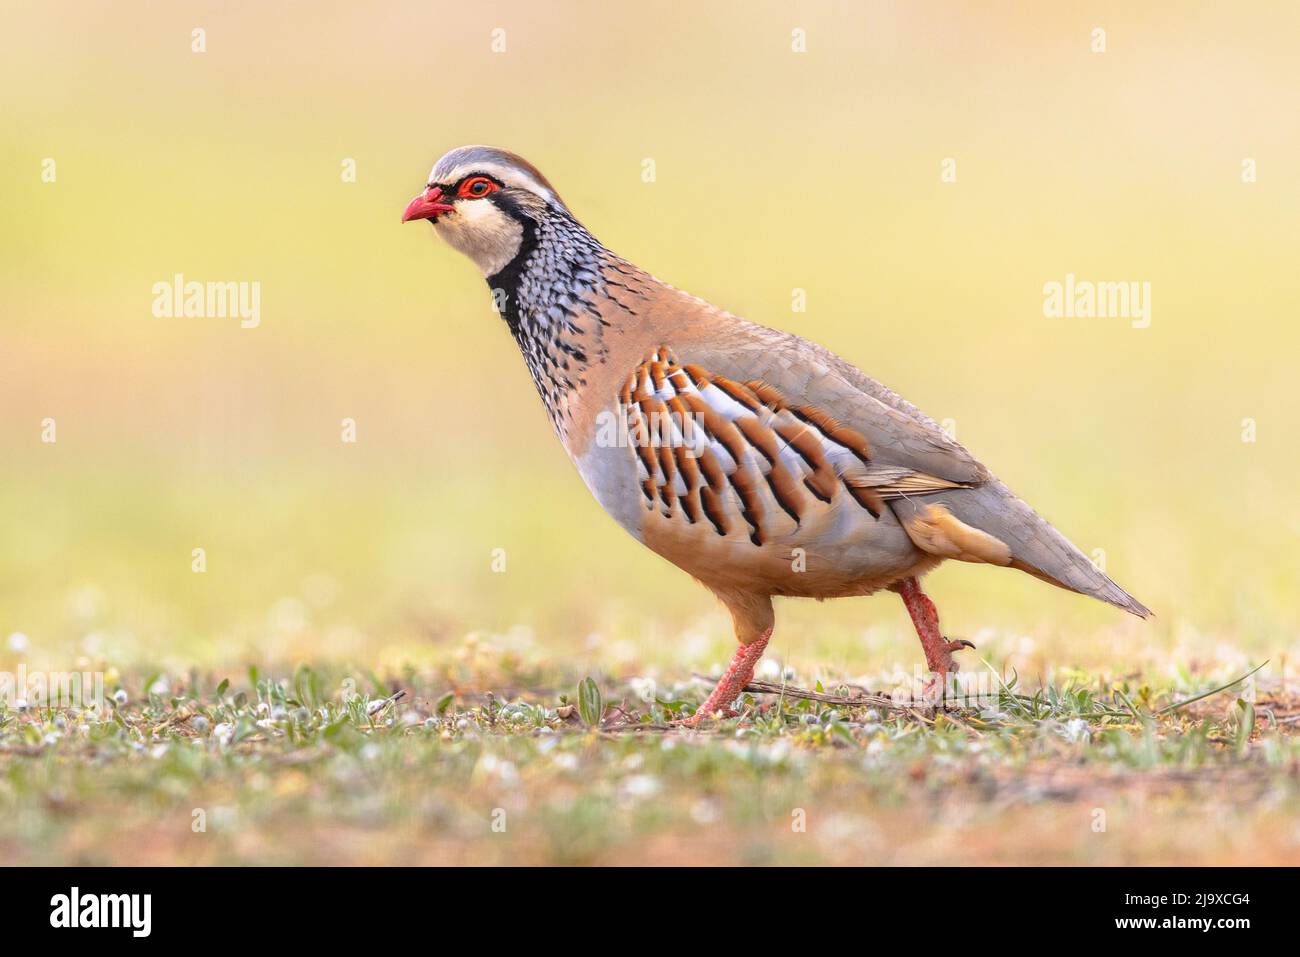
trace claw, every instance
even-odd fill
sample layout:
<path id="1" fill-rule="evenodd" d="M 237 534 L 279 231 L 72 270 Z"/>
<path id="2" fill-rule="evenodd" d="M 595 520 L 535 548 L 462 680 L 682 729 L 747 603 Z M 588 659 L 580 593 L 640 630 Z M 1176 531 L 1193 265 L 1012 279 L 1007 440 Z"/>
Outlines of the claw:
<path id="1" fill-rule="evenodd" d="M 963 638 L 950 639 L 945 636 L 945 639 L 948 643 L 950 651 L 956 651 L 964 648 L 968 648 L 972 650 L 976 650 L 976 645 L 972 642 Z"/>

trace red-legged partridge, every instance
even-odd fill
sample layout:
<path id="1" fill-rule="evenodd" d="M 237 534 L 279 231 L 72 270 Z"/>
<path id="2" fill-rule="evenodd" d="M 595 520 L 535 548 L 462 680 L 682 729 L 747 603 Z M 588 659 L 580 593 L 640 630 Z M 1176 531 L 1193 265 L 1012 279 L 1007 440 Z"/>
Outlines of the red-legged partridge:
<path id="1" fill-rule="evenodd" d="M 957 669 L 952 652 L 969 643 L 943 637 L 934 606 L 917 581 L 946 558 L 1014 568 L 1144 617 L 1150 613 L 916 407 L 815 343 L 745 321 L 670 286 L 604 248 L 572 214 L 544 176 L 523 158 L 495 147 L 469 146 L 450 151 L 434 165 L 426 190 L 407 206 L 402 221 L 429 219 L 440 236 L 480 267 L 528 366 L 556 432 L 593 495 L 627 532 L 707 586 L 731 612 L 740 646 L 721 681 L 690 722 L 727 711 L 748 682 L 774 628 L 773 595 L 821 598 L 866 595 L 886 588 L 900 593 L 919 634 L 931 675 L 946 676 Z"/>

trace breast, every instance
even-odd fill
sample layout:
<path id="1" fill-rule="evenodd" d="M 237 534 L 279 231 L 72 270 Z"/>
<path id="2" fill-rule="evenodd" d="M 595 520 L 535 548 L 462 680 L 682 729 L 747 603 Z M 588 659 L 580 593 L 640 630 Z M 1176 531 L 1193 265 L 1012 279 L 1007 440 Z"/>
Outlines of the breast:
<path id="1" fill-rule="evenodd" d="M 634 453 L 626 446 L 620 447 L 615 443 L 604 443 L 598 435 L 579 452 L 571 452 L 571 456 L 586 486 L 608 514 L 626 530 L 639 540 L 644 541 L 643 526 L 646 515 L 637 483 L 637 471 Z M 613 422 L 613 417 L 620 414 L 616 404 L 611 402 L 606 410 L 600 411 L 596 417 L 597 422 Z"/>

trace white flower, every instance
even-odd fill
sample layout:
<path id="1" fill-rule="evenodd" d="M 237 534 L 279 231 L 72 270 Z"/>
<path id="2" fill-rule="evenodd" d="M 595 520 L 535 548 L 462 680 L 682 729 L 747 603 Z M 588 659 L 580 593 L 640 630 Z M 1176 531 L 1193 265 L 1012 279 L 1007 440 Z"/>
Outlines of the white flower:
<path id="1" fill-rule="evenodd" d="M 708 799 L 701 798 L 694 803 L 690 810 L 690 816 L 695 823 L 702 825 L 709 825 L 718 819 L 718 808 L 716 803 Z"/>
<path id="2" fill-rule="evenodd" d="M 645 774 L 631 775 L 620 783 L 620 792 L 627 798 L 643 798 L 650 797 L 658 793 L 660 789 L 660 782 L 655 776 Z"/>
<path id="3" fill-rule="evenodd" d="M 501 760 L 490 754 L 485 754 L 480 758 L 478 768 L 489 777 L 494 777 L 504 785 L 515 785 L 518 781 L 518 773 L 514 764 L 507 760 Z"/>
<path id="4" fill-rule="evenodd" d="M 634 677 L 629 679 L 629 683 L 635 696 L 643 702 L 649 704 L 654 702 L 656 697 L 656 683 L 654 679 L 649 677 Z"/>
<path id="5" fill-rule="evenodd" d="M 8 646 L 10 650 L 16 653 L 22 653 L 26 651 L 29 645 L 29 639 L 27 635 L 21 632 L 12 632 L 8 638 Z"/>
<path id="6" fill-rule="evenodd" d="M 784 740 L 779 740 L 766 749 L 764 755 L 769 764 L 779 764 L 785 761 L 790 757 L 791 751 L 791 747 L 788 741 Z"/>
<path id="7" fill-rule="evenodd" d="M 1073 743 L 1085 742 L 1089 740 L 1090 734 L 1088 722 L 1080 718 L 1073 718 L 1064 725 L 1064 732 L 1066 739 Z"/>

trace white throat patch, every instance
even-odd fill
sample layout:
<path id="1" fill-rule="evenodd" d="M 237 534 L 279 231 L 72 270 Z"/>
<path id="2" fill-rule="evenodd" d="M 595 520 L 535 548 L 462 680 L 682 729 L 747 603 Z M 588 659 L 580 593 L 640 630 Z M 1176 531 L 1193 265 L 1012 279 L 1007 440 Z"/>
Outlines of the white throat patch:
<path id="1" fill-rule="evenodd" d="M 523 226 L 488 200 L 461 200 L 455 204 L 455 209 L 438 217 L 434 225 L 436 232 L 453 247 L 473 260 L 486 278 L 495 275 L 516 257 L 522 244 Z"/>

